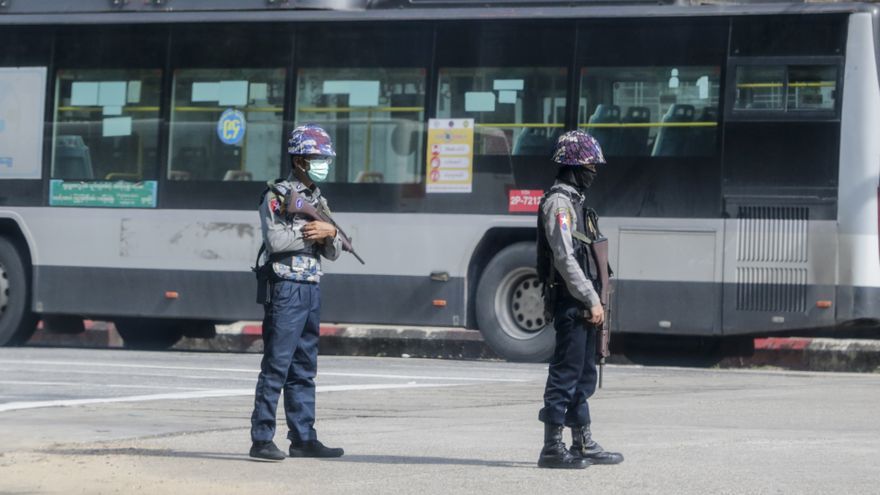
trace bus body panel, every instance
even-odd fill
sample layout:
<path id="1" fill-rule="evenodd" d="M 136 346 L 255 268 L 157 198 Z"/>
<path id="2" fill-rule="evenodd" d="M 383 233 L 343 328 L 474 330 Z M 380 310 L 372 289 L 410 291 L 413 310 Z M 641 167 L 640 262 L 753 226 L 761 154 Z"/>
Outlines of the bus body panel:
<path id="1" fill-rule="evenodd" d="M 880 183 L 880 87 L 878 83 L 876 43 L 873 15 L 867 14 L 855 14 L 850 17 L 841 126 L 841 140 L 838 215 L 839 237 L 839 293 L 842 301 L 838 308 L 838 319 L 880 318 L 880 246 L 878 242 L 878 187 Z"/>

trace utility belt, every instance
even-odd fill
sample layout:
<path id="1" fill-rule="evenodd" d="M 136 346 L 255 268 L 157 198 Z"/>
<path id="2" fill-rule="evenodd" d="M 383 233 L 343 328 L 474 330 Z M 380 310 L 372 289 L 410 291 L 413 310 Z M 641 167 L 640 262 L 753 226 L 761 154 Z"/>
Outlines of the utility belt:
<path id="1" fill-rule="evenodd" d="M 312 284 L 317 284 L 322 274 L 317 249 L 310 251 L 294 251 L 269 254 L 267 262 L 252 269 L 256 276 L 258 285 L 257 290 L 257 304 L 265 304 L 271 301 L 271 290 L 274 283 L 284 281 Z"/>
<path id="2" fill-rule="evenodd" d="M 310 252 L 300 252 L 283 257 L 278 261 L 271 261 L 276 276 L 282 280 L 289 280 L 306 283 L 318 283 L 321 275 L 319 258 Z"/>

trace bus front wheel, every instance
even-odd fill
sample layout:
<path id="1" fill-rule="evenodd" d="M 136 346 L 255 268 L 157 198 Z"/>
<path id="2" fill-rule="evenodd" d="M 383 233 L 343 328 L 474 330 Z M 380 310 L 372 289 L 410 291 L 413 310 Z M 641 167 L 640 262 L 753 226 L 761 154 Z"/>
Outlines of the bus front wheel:
<path id="1" fill-rule="evenodd" d="M 38 320 L 37 316 L 29 309 L 29 282 L 26 270 L 26 265 L 15 246 L 9 239 L 0 237 L 0 345 L 19 345 L 27 341 L 35 331 Z"/>
<path id="2" fill-rule="evenodd" d="M 501 250 L 487 265 L 479 281 L 476 296 L 476 319 L 484 339 L 498 355 L 510 361 L 541 362 L 547 361 L 553 354 L 555 332 L 545 319 L 541 290 L 536 271 L 536 251 L 534 243 L 523 242 L 511 245 Z"/>
<path id="3" fill-rule="evenodd" d="M 177 320 L 142 318 L 121 318 L 114 320 L 116 329 L 123 341 L 123 346 L 130 349 L 143 350 L 164 350 L 170 348 L 180 340 L 184 333 L 184 329 Z"/>

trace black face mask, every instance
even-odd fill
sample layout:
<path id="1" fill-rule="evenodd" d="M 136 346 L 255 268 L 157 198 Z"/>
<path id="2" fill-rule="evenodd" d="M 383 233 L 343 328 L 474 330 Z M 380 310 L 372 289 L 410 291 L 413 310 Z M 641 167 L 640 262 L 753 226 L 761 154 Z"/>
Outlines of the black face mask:
<path id="1" fill-rule="evenodd" d="M 597 174 L 596 171 L 591 170 L 585 167 L 580 167 L 575 174 L 575 178 L 579 189 L 584 190 L 590 187 L 594 180 Z"/>

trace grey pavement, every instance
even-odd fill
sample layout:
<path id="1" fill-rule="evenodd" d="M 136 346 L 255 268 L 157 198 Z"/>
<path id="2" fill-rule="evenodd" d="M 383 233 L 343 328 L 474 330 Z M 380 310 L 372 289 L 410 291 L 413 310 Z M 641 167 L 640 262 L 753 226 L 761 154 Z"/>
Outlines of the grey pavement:
<path id="1" fill-rule="evenodd" d="M 260 355 L 77 349 L 0 348 L 0 493 L 360 493 L 543 493 L 547 492 L 704 494 L 709 493 L 880 493 L 880 374 L 863 374 L 657 368 L 613 366 L 606 369 L 605 387 L 591 400 L 595 436 L 604 446 L 624 452 L 627 461 L 618 466 L 594 466 L 579 472 L 544 471 L 535 467 L 543 430 L 536 419 L 546 373 L 545 365 L 387 358 L 320 357 L 317 431 L 326 444 L 344 446 L 347 456 L 334 460 L 288 459 L 274 465 L 247 460 L 249 416 Z M 279 416 L 278 445 L 285 448 L 283 418 Z"/>

